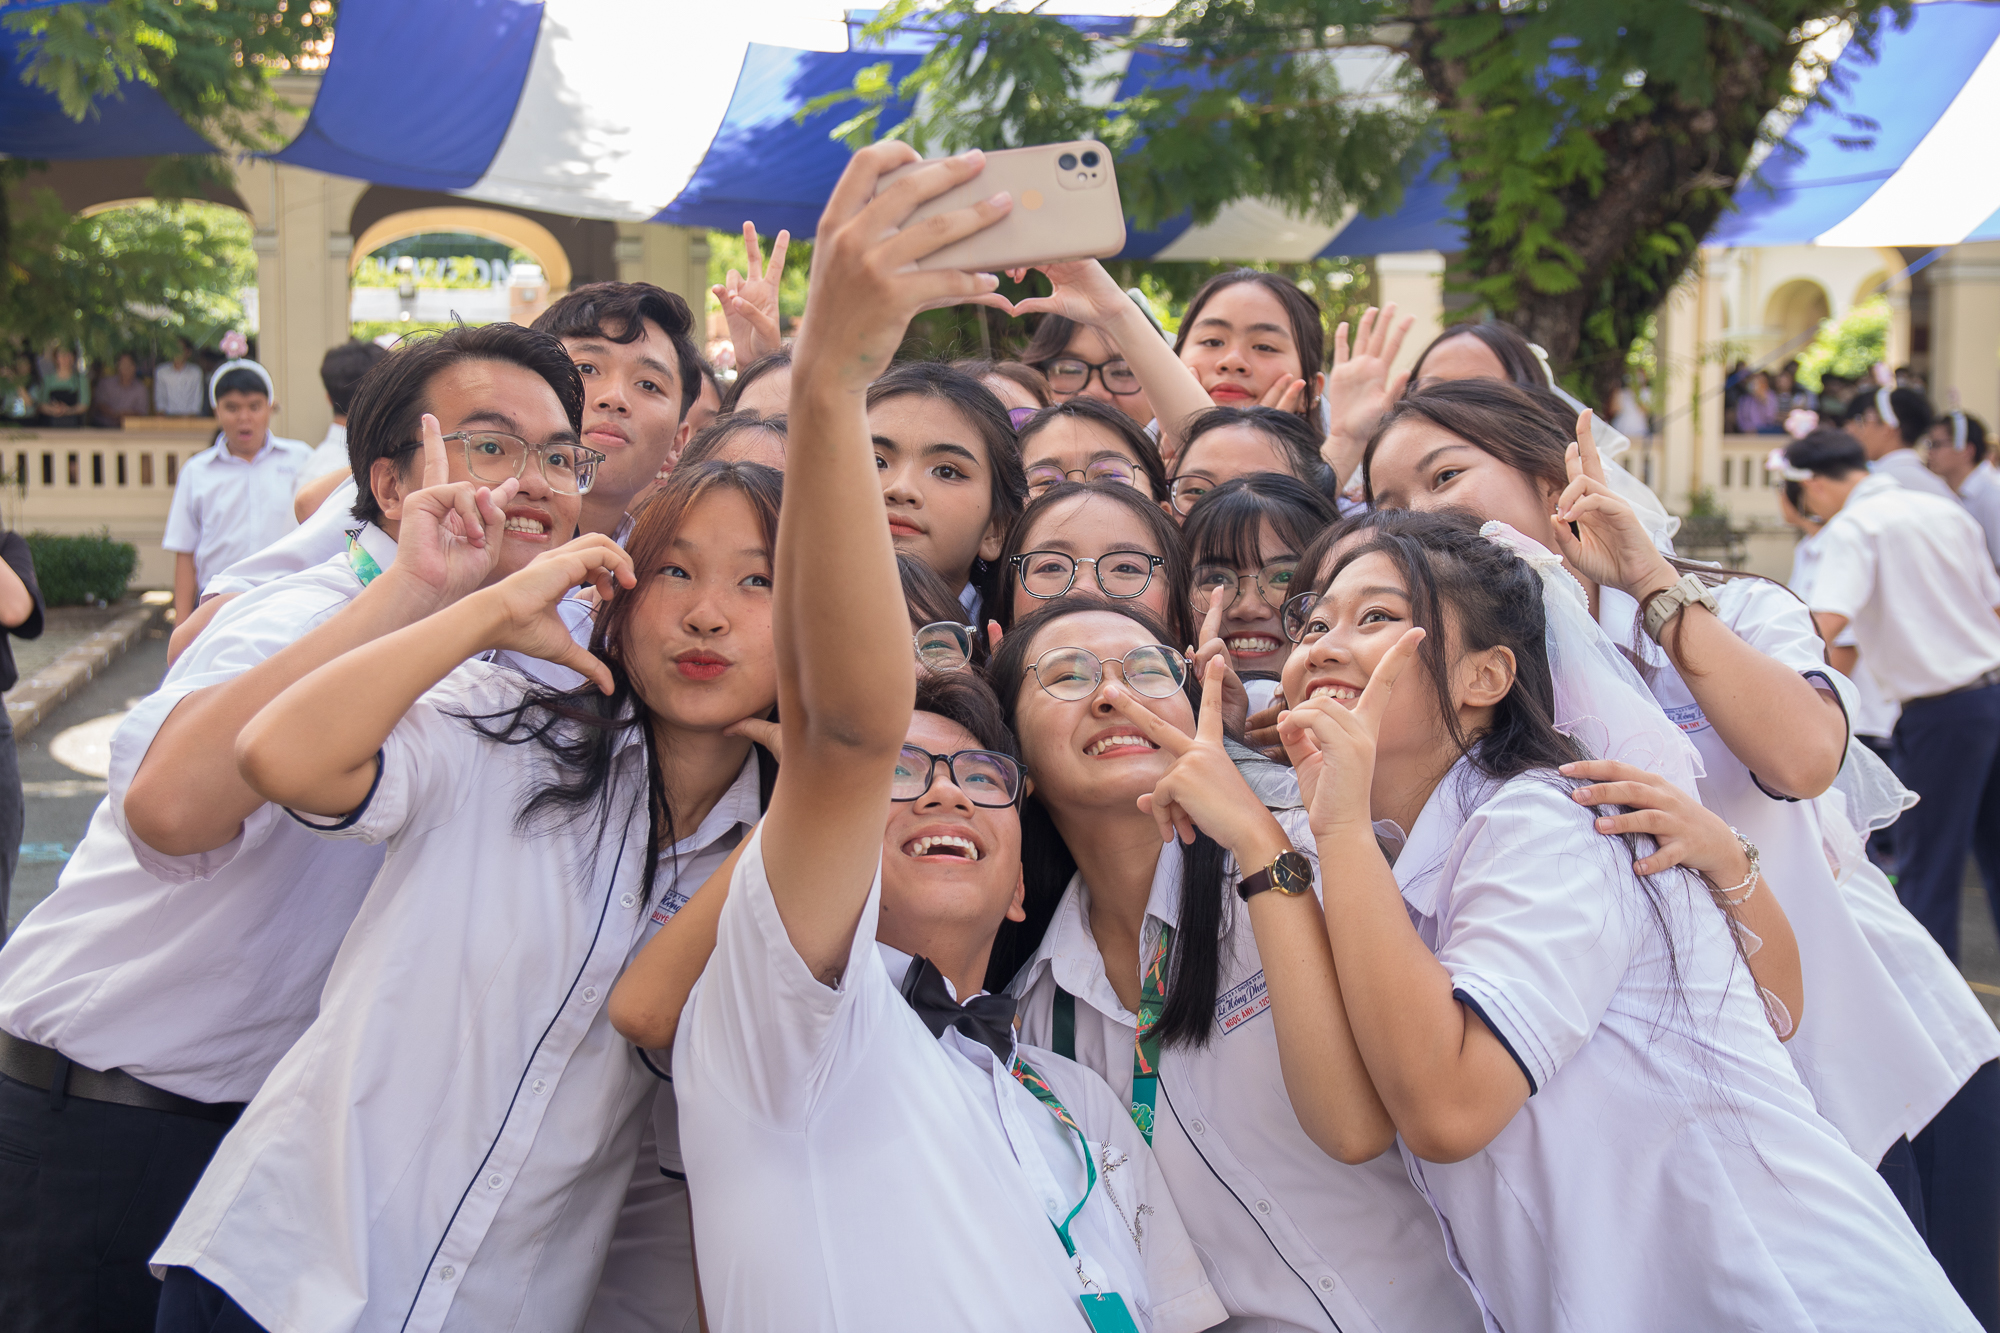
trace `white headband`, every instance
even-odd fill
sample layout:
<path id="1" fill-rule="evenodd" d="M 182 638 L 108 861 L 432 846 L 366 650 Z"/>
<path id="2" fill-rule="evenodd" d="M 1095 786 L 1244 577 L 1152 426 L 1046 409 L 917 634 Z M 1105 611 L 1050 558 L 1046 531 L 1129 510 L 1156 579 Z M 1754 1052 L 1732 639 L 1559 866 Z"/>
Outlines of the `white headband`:
<path id="1" fill-rule="evenodd" d="M 1541 345 L 1530 342 L 1526 345 L 1539 363 L 1547 381 L 1548 387 L 1553 389 L 1557 388 L 1557 380 L 1547 352 Z"/>
<path id="2" fill-rule="evenodd" d="M 1892 388 L 1884 387 L 1878 389 L 1875 396 L 1875 403 L 1879 418 L 1884 425 L 1893 428 L 1899 428 L 1900 423 L 1891 403 Z"/>
<path id="3" fill-rule="evenodd" d="M 1786 481 L 1801 482 L 1811 479 L 1815 474 L 1809 469 L 1797 467 L 1790 464 L 1783 447 L 1774 447 L 1767 456 L 1765 463 L 1767 470 Z"/>
<path id="4" fill-rule="evenodd" d="M 226 362 L 216 369 L 209 380 L 209 399 L 211 407 L 215 405 L 216 387 L 224 376 L 236 370 L 246 370 L 253 373 L 263 381 L 267 397 L 275 403 L 275 391 L 273 381 L 268 371 L 258 362 L 248 359 L 234 359 Z"/>

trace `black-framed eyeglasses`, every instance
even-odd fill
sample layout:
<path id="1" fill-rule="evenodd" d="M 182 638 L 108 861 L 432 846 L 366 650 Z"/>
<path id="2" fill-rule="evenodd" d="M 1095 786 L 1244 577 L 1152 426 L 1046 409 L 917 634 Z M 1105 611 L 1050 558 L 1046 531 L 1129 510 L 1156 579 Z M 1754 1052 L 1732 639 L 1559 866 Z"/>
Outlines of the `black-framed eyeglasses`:
<path id="1" fill-rule="evenodd" d="M 483 431 L 457 431 L 443 436 L 443 441 L 463 441 L 467 470 L 473 479 L 491 485 L 525 476 L 530 456 L 536 457 L 544 479 L 554 493 L 580 496 L 590 491 L 598 467 L 608 456 L 598 451 L 576 443 L 567 442 L 536 445 L 507 432 Z M 422 448 L 421 441 L 407 443 L 401 452 Z"/>
<path id="2" fill-rule="evenodd" d="M 975 627 L 949 621 L 929 623 L 921 627 L 913 637 L 917 660 L 932 671 L 942 673 L 962 669 L 970 663 L 974 648 Z"/>
<path id="3" fill-rule="evenodd" d="M 903 745 L 900 750 L 892 781 L 891 800 L 898 802 L 914 802 L 931 789 L 937 764 L 944 763 L 953 783 L 974 805 L 987 808 L 1004 808 L 1017 804 L 1023 788 L 1021 764 L 1009 755 L 973 749 L 938 755 L 915 745 Z"/>
<path id="4" fill-rule="evenodd" d="M 1297 594 L 1286 600 L 1280 611 L 1281 626 L 1292 643 L 1313 643 L 1330 628 L 1313 614 L 1321 595 L 1310 591 Z"/>
<path id="5" fill-rule="evenodd" d="M 1059 357 L 1044 363 L 1041 368 L 1052 389 L 1058 393 L 1071 394 L 1081 393 L 1087 388 L 1093 376 L 1097 377 L 1108 392 L 1118 396 L 1128 396 L 1139 393 L 1141 388 L 1138 378 L 1124 358 L 1116 358 L 1103 363 L 1090 363 L 1074 357 Z"/>
<path id="6" fill-rule="evenodd" d="M 1054 647 L 1040 656 L 1032 667 L 1041 688 L 1052 697 L 1064 701 L 1078 701 L 1092 696 L 1103 682 L 1106 666 L 1117 662 L 1123 682 L 1135 692 L 1149 698 L 1167 698 L 1183 688 L 1188 678 L 1187 660 L 1180 652 L 1166 645 L 1150 644 L 1131 649 L 1123 658 L 1102 659 L 1090 651 L 1076 647 Z"/>
<path id="7" fill-rule="evenodd" d="M 1183 516 L 1188 514 L 1195 502 L 1203 495 L 1216 488 L 1220 483 L 1214 479 L 1201 474 L 1189 473 L 1173 479 L 1169 486 L 1169 493 L 1174 510 Z"/>
<path id="8" fill-rule="evenodd" d="M 1274 610 L 1282 610 L 1298 568 L 1295 561 L 1277 561 L 1263 566 L 1253 573 L 1240 573 L 1231 566 L 1215 564 L 1199 564 L 1193 572 L 1190 599 L 1195 610 L 1204 615 L 1219 602 L 1225 610 L 1238 600 L 1244 580 L 1253 580 L 1258 597 Z"/>
<path id="9" fill-rule="evenodd" d="M 1030 496 L 1038 495 L 1070 479 L 1077 479 L 1086 484 L 1107 482 L 1136 487 L 1138 469 L 1132 462 L 1121 457 L 1106 457 L 1093 460 L 1081 469 L 1064 469 L 1052 464 L 1039 464 L 1026 470 L 1026 479 Z"/>
<path id="10" fill-rule="evenodd" d="M 1051 599 L 1065 595 L 1075 583 L 1079 566 L 1089 564 L 1101 591 L 1108 597 L 1126 599 L 1141 596 L 1149 586 L 1157 569 L 1165 563 L 1164 558 L 1139 551 L 1112 551 L 1098 558 L 1078 558 L 1058 551 L 1030 551 L 1013 556 L 1011 561 L 1020 584 L 1028 594 L 1039 599 Z"/>

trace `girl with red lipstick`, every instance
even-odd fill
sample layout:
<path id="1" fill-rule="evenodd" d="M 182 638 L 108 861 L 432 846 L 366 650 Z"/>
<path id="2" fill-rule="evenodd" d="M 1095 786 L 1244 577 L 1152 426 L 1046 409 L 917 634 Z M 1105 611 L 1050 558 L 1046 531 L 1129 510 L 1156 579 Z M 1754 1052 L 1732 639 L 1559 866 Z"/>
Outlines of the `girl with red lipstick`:
<path id="1" fill-rule="evenodd" d="M 1325 333 L 1319 308 L 1312 297 L 1278 275 L 1241 268 L 1211 278 L 1193 297 L 1182 320 L 1174 351 L 1194 374 L 1212 405 L 1220 407 L 1269 406 L 1319 422 L 1319 397 L 1324 386 Z"/>
<path id="2" fill-rule="evenodd" d="M 1021 998 L 1022 1036 L 1090 1066 L 1129 1102 L 1229 1314 L 1249 1327 L 1290 1331 L 1368 1328 L 1472 1333 L 1481 1326 L 1475 1307 L 1453 1273 L 1430 1210 L 1391 1151 L 1393 1133 L 1345 1031 L 1318 902 L 1318 868 L 1300 809 L 1267 810 L 1222 746 L 1222 663 L 1212 661 L 1196 695 L 1185 658 L 1167 643 L 1172 631 L 1142 610 L 1095 596 L 1068 596 L 1021 619 L 1000 642 L 989 673 L 1009 712 L 1035 785 L 1021 809 L 1025 921 L 1002 929 L 988 977 L 1015 975 L 1009 989 Z"/>

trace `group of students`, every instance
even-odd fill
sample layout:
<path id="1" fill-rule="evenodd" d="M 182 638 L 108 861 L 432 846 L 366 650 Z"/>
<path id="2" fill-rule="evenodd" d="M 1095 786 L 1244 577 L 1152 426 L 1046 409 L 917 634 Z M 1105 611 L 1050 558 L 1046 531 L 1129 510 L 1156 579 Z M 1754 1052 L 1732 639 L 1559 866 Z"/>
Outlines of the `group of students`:
<path id="1" fill-rule="evenodd" d="M 1850 734 L 1853 693 L 1802 602 L 1775 584 L 1673 559 L 1670 520 L 1504 326 L 1456 330 L 1392 375 L 1405 324 L 1372 313 L 1323 376 L 1319 315 L 1294 287 L 1246 271 L 1203 289 L 1171 346 L 1095 263 L 1046 265 L 1052 295 L 1009 304 L 990 277 L 916 263 L 1005 215 L 1005 195 L 901 232 L 916 207 L 979 173 L 976 152 L 875 184 L 917 154 L 888 142 L 857 152 L 819 224 L 804 334 L 743 374 L 699 435 L 688 418 L 710 391 L 681 300 L 643 284 L 580 287 L 535 323 L 454 330 L 397 348 L 361 376 L 345 415 L 350 471 L 291 535 L 205 581 L 165 681 L 115 733 L 109 792 L 58 886 L 0 952 L 0 1322 L 10 1329 L 942 1329 L 1248 1330 L 1979 1329 L 2000 1317 L 2000 1174 L 1986 1172 L 2000 1034 L 1860 844 L 1906 793 Z M 916 312 L 960 300 L 1042 315 L 1040 371 L 892 361 Z M 776 331 L 763 278 L 723 292 L 730 316 Z"/>

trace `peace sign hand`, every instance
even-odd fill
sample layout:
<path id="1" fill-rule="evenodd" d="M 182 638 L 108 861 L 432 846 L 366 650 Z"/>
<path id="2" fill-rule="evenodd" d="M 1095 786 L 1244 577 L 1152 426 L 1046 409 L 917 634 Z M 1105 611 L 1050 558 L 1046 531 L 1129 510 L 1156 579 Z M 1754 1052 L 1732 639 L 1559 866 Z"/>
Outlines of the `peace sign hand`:
<path id="1" fill-rule="evenodd" d="M 1309 699 L 1280 714 L 1279 734 L 1293 763 L 1315 837 L 1356 829 L 1372 830 L 1372 776 L 1380 730 L 1396 683 L 1414 657 L 1427 632 L 1415 626 L 1405 632 L 1381 659 L 1352 708 L 1331 697 Z"/>
<path id="2" fill-rule="evenodd" d="M 451 604 L 481 586 L 500 562 L 506 507 L 520 487 L 517 479 L 509 479 L 491 488 L 468 482 L 451 482 L 448 456 L 437 417 L 427 413 L 421 417 L 423 457 L 422 488 L 403 498 L 398 524 L 397 557 L 390 571 L 398 583 L 419 589 L 434 610 Z"/>
<path id="3" fill-rule="evenodd" d="M 733 346 L 738 349 L 738 365 L 743 366 L 782 347 L 780 327 L 780 293 L 790 232 L 781 229 L 773 245 L 768 265 L 764 262 L 754 222 L 743 223 L 747 274 L 740 275 L 732 268 L 727 271 L 725 282 L 710 288 L 727 318 Z"/>
<path id="4" fill-rule="evenodd" d="M 1122 685 L 1107 685 L 1103 697 L 1149 740 L 1175 759 L 1173 764 L 1151 793 L 1139 797 L 1138 806 L 1155 818 L 1164 843 L 1178 835 L 1183 843 L 1192 843 L 1198 828 L 1235 853 L 1266 844 L 1276 821 L 1248 786 L 1223 746 L 1222 664 L 1211 658 L 1204 675 L 1203 696 L 1195 735 L 1191 737 L 1150 709 Z"/>
<path id="5" fill-rule="evenodd" d="M 1221 661 L 1223 670 L 1221 686 L 1223 723 L 1226 734 L 1242 737 L 1247 726 L 1249 700 L 1246 688 L 1228 658 L 1226 644 L 1220 634 L 1224 605 L 1218 598 L 1206 614 L 1199 633 L 1197 646 L 1190 648 L 1186 654 L 1198 674 L 1207 680 L 1207 667 L 1211 661 Z"/>
<path id="6" fill-rule="evenodd" d="M 1577 572 L 1599 584 L 1611 586 L 1637 598 L 1671 585 L 1680 577 L 1655 546 L 1629 501 L 1611 490 L 1594 440 L 1592 411 L 1584 409 L 1577 418 L 1576 439 L 1567 447 L 1565 462 L 1569 483 L 1555 505 L 1554 528 L 1560 553 Z"/>

